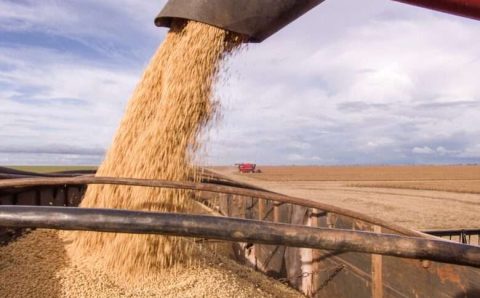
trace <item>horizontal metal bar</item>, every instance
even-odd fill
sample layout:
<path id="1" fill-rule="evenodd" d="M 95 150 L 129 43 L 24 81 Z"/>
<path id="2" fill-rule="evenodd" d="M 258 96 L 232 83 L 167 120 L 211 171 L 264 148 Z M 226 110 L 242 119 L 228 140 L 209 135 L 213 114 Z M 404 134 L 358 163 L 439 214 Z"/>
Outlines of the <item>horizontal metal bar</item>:
<path id="1" fill-rule="evenodd" d="M 432 235 L 437 236 L 463 235 L 480 235 L 480 229 L 453 229 L 451 230 L 428 230 L 422 232 Z"/>
<path id="2" fill-rule="evenodd" d="M 201 183 L 159 180 L 105 177 L 81 176 L 70 178 L 66 177 L 52 178 L 30 178 L 20 179 L 0 180 L 0 189 L 5 188 L 19 188 L 37 186 L 99 184 L 125 185 L 136 186 L 155 187 L 185 189 L 237 195 L 245 197 L 252 197 L 265 199 L 319 209 L 360 220 L 386 228 L 404 235 L 427 238 L 435 238 L 433 236 L 405 228 L 377 218 L 353 211 L 335 206 L 311 200 L 270 192 L 226 186 Z"/>
<path id="3" fill-rule="evenodd" d="M 95 175 L 95 170 L 64 171 L 60 172 L 46 173 L 41 173 L 21 171 L 9 168 L 0 167 L 0 179 L 14 179 L 25 178 L 48 177 L 73 177 L 89 175 Z M 259 190 L 268 191 L 268 190 L 252 185 L 245 183 L 231 180 L 224 176 L 207 169 L 203 169 L 200 171 L 201 181 L 202 183 L 206 183 L 237 187 L 255 190 Z"/>
<path id="4" fill-rule="evenodd" d="M 319 228 L 234 218 L 172 213 L 160 213 L 107 209 L 50 207 L 12 206 L 0 206 L 0 226 L 16 228 L 40 228 L 70 230 L 84 230 L 104 232 L 174 235 L 188 237 L 198 237 L 221 240 L 322 249 L 337 251 L 348 251 L 387 255 L 399 257 L 430 260 L 448 263 L 465 265 L 480 268 L 480 248 L 467 245 L 462 245 L 443 241 L 358 231 Z"/>
<path id="5" fill-rule="evenodd" d="M 226 176 L 207 169 L 202 169 L 203 178 L 202 176 L 201 182 L 206 183 L 213 183 L 215 184 L 229 186 L 243 188 L 268 192 L 272 192 L 268 190 L 251 184 L 232 180 L 230 179 Z"/>
<path id="6" fill-rule="evenodd" d="M 88 170 L 68 171 L 48 173 L 43 173 L 31 172 L 19 170 L 11 169 L 13 168 L 0 167 L 0 179 L 12 179 L 17 178 L 40 177 L 75 177 L 81 175 L 87 174 L 91 175 L 95 172 Z"/>
<path id="7" fill-rule="evenodd" d="M 34 177 L 38 177 L 36 176 L 26 175 L 12 174 L 4 173 L 0 173 L 0 179 L 14 179 L 23 178 Z"/>

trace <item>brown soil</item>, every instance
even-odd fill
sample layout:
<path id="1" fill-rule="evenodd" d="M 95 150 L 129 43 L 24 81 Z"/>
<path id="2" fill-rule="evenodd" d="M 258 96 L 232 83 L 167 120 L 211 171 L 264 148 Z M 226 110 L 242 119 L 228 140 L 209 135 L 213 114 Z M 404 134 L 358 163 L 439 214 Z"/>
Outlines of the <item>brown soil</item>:
<path id="1" fill-rule="evenodd" d="M 480 181 L 480 165 L 451 165 L 443 166 L 429 165 L 427 166 L 260 166 L 262 173 L 250 174 L 250 176 L 259 180 L 272 181 L 423 181 L 425 180 L 430 181 L 434 180 L 438 181 L 469 180 L 475 180 Z M 218 170 L 228 170 L 228 167 L 217 167 Z"/>
<path id="2" fill-rule="evenodd" d="M 353 210 L 373 216 L 417 230 L 435 229 L 480 228 L 480 194 L 462 193 L 441 190 L 459 179 L 479 179 L 480 173 L 480 166 L 425 166 L 385 167 L 260 167 L 262 174 L 239 174 L 234 167 L 222 167 L 214 169 L 224 175 L 275 191 L 289 195 L 310 199 Z M 406 178 L 423 180 L 442 179 L 428 185 L 438 190 L 421 189 L 422 184 L 417 184 L 420 189 L 401 189 L 393 188 L 395 184 L 402 184 Z M 371 187 L 352 187 L 363 180 L 370 185 L 376 183 L 383 185 L 387 179 L 392 184 L 392 188 Z M 474 192 L 474 187 L 461 190 L 467 192 Z"/>
<path id="3" fill-rule="evenodd" d="M 402 189 L 425 190 L 443 191 L 448 192 L 459 193 L 463 193 L 480 194 L 480 180 L 426 180 L 424 181 L 381 181 L 357 182 L 349 184 L 349 186 L 356 187 L 384 188 Z"/>

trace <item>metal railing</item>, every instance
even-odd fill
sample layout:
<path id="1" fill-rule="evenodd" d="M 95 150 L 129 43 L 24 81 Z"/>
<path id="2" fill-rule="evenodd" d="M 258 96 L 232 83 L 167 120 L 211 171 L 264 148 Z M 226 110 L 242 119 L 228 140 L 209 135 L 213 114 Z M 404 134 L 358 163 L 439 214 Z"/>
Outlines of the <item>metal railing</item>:
<path id="1" fill-rule="evenodd" d="M 461 229 L 439 230 L 428 230 L 423 232 L 434 236 L 447 239 L 465 244 L 475 245 L 480 246 L 480 228 L 474 229 Z"/>

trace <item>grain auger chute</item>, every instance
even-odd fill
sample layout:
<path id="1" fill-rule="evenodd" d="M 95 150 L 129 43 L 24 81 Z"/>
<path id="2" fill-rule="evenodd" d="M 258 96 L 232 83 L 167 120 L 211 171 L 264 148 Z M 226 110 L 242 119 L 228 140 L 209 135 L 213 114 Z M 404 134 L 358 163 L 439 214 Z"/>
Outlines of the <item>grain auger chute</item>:
<path id="1" fill-rule="evenodd" d="M 177 18 L 198 21 L 247 36 L 249 42 L 261 42 L 324 1 L 324 0 L 213 0 L 201 0 L 197 1 L 185 0 L 169 0 L 155 20 L 156 26 L 169 27 L 173 18 Z M 480 0 L 393 0 L 452 14 L 476 19 L 480 19 Z"/>

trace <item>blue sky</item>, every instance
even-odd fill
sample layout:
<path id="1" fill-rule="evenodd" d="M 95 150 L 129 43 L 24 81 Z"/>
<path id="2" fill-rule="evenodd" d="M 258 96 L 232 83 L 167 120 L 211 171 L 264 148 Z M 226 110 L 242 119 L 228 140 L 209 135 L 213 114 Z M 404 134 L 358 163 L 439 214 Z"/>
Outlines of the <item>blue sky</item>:
<path id="1" fill-rule="evenodd" d="M 412 7 L 385 0 L 328 0 L 263 43 L 250 45 L 227 62 L 229 70 L 216 89 L 223 108 L 223 115 L 206 138 L 206 146 L 199 158 L 203 164 L 230 164 L 241 161 L 250 161 L 264 164 L 374 164 L 427 163 L 478 163 L 480 159 L 480 88 L 480 22 Z M 165 37 L 166 29 L 153 27 L 153 19 L 166 1 L 128 0 L 41 0 L 0 0 L 0 164 L 99 164 L 109 145 L 133 89 L 152 54 Z"/>

